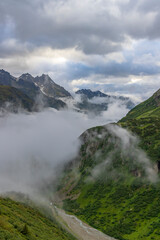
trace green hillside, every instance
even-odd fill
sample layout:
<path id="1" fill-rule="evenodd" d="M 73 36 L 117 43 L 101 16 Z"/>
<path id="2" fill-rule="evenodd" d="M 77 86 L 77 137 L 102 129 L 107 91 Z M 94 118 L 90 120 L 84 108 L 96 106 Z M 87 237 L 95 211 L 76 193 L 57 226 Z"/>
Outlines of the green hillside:
<path id="1" fill-rule="evenodd" d="M 65 171 L 61 182 L 58 187 L 58 193 L 63 202 L 64 209 L 74 214 L 94 227 L 109 235 L 121 240 L 135 240 L 144 239 L 142 240 L 160 239 L 160 183 L 159 179 L 160 159 L 160 123 L 159 119 L 160 115 L 158 111 L 156 115 L 148 115 L 149 111 L 157 110 L 159 105 L 157 92 L 152 98 L 134 108 L 123 120 L 116 124 L 93 128 L 86 131 L 81 137 L 82 143 L 79 156 Z M 119 130 L 118 126 L 128 129 L 130 133 L 128 143 L 124 146 L 127 135 L 124 130 Z M 121 138 L 118 137 L 118 131 L 122 132 Z M 134 117 L 130 118 L 131 112 L 134 113 Z M 114 134 L 110 129 L 115 129 Z M 147 176 L 151 176 L 150 180 Z M 142 148 L 146 153 L 141 150 Z"/>
<path id="2" fill-rule="evenodd" d="M 8 86 L 1 86 L 0 84 L 0 106 L 3 107 L 4 107 L 4 104 L 7 103 L 7 102 L 12 104 L 12 110 L 15 110 L 15 112 L 17 108 L 21 107 L 30 111 L 32 111 L 31 110 L 33 106 L 33 101 L 25 94 L 19 90 L 15 88 Z M 6 106 L 5 107 L 6 109 Z"/>
<path id="3" fill-rule="evenodd" d="M 8 240 L 6 239 L 13 240 L 48 240 L 69 240 L 73 239 L 70 235 L 63 230 L 52 220 L 43 216 L 43 215 L 36 210 L 25 205 L 24 204 L 13 201 L 7 198 L 0 198 L 0 239 L 3 240 Z"/>
<path id="4" fill-rule="evenodd" d="M 150 117 L 160 117 L 160 88 L 156 93 L 152 94 L 154 95 L 148 99 L 135 107 L 128 113 L 126 117 L 125 117 L 120 121 L 126 121 L 126 120 L 143 118 Z"/>

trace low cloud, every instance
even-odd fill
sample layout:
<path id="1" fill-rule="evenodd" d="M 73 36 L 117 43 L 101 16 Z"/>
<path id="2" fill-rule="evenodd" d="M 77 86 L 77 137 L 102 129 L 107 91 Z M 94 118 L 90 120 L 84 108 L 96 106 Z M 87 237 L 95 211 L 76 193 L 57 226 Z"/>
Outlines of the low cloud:
<path id="1" fill-rule="evenodd" d="M 145 152 L 138 146 L 140 141 L 137 136 L 134 135 L 125 129 L 113 124 L 107 124 L 106 127 L 106 137 L 108 133 L 111 134 L 111 137 L 108 137 L 108 144 L 113 144 L 115 148 L 108 152 L 105 160 L 99 164 L 92 170 L 91 175 L 93 177 L 88 179 L 95 179 L 105 173 L 106 178 L 111 178 L 115 179 L 119 176 L 125 177 L 126 172 L 125 167 L 129 173 L 136 177 L 141 177 L 146 180 L 152 183 L 156 183 L 158 180 L 158 176 L 155 165 L 151 161 Z M 97 151 L 96 155 L 97 161 L 101 156 L 101 151 Z M 120 169 L 118 167 L 119 164 L 121 164 Z M 121 163 L 118 162 L 121 158 Z M 114 163 L 114 168 L 113 166 Z"/>
<path id="2" fill-rule="evenodd" d="M 79 150 L 80 143 L 78 137 L 87 129 L 94 126 L 114 121 L 123 116 L 126 109 L 117 105 L 112 104 L 105 113 L 98 117 L 76 112 L 72 110 L 64 111 L 58 111 L 51 109 L 47 109 L 40 112 L 28 114 L 24 112 L 20 112 L 16 114 L 6 112 L 1 114 L 0 123 L 0 150 L 1 154 L 0 161 L 0 193 L 12 191 L 20 192 L 28 194 L 33 197 L 35 197 L 47 194 L 47 191 L 53 191 L 54 187 L 51 183 L 58 178 L 57 177 L 65 163 L 76 157 Z"/>
<path id="3" fill-rule="evenodd" d="M 79 131 L 76 126 L 76 116 L 69 114 L 66 112 L 59 112 L 52 110 L 47 110 L 42 112 L 30 114 L 18 113 L 20 114 L 9 114 L 1 118 L 0 127 L 0 150 L 1 154 L 0 163 L 0 192 L 13 191 L 18 191 L 34 195 L 39 192 L 41 188 L 54 179 L 57 174 L 57 165 L 60 165 L 75 157 L 77 153 L 79 145 L 77 138 L 79 135 Z"/>

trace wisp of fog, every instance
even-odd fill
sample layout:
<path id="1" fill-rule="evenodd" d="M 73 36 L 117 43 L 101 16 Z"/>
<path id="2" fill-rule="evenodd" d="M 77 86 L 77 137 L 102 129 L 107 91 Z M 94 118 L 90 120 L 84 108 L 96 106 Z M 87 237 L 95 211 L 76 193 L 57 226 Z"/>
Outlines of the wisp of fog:
<path id="1" fill-rule="evenodd" d="M 115 149 L 111 149 L 108 153 L 106 159 L 101 163 L 96 165 L 96 166 L 92 171 L 91 175 L 92 175 L 93 180 L 102 174 L 102 173 L 105 169 L 106 175 L 106 176 L 111 177 L 115 177 L 119 174 L 124 174 L 123 170 L 121 173 L 120 172 L 120 168 L 118 173 L 116 168 L 112 168 L 112 173 L 110 167 L 108 172 L 107 168 L 111 166 L 114 160 L 117 153 L 118 151 L 119 157 L 120 159 L 121 157 L 123 162 L 121 168 L 124 164 L 127 166 L 128 170 L 140 177 L 141 177 L 141 172 L 143 171 L 144 172 L 144 176 L 146 180 L 152 183 L 156 183 L 158 180 L 158 176 L 155 165 L 153 164 L 147 155 L 144 150 L 139 147 L 140 140 L 139 140 L 138 136 L 137 136 L 125 129 L 115 124 L 107 124 L 104 129 L 105 129 L 102 137 L 103 137 L 109 133 L 111 134 L 111 137 L 108 137 L 108 144 L 109 142 L 113 144 Z M 102 151 L 98 151 L 96 155 L 97 160 L 100 156 Z M 125 162 L 126 160 L 130 162 Z"/>

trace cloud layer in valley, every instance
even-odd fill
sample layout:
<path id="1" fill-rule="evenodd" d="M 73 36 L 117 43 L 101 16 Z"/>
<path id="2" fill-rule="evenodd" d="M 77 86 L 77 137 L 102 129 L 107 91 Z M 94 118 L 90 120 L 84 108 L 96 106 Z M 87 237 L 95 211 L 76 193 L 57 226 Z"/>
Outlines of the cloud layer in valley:
<path id="1" fill-rule="evenodd" d="M 109 105 L 109 109 L 100 116 L 90 116 L 70 110 L 66 111 L 58 111 L 51 109 L 46 109 L 41 112 L 27 114 L 23 113 L 14 114 L 12 113 L 6 113 L 1 115 L 0 128 L 0 150 L 1 154 L 0 161 L 0 193 L 11 191 L 16 191 L 26 193 L 34 197 L 38 195 L 42 192 L 45 194 L 44 189 L 47 190 L 46 186 L 51 187 L 53 192 L 54 186 L 49 184 L 56 179 L 58 174 L 61 170 L 61 167 L 70 160 L 77 156 L 80 144 L 78 138 L 86 129 L 97 125 L 115 121 L 121 118 L 127 111 L 126 106 L 121 106 L 119 102 Z"/>

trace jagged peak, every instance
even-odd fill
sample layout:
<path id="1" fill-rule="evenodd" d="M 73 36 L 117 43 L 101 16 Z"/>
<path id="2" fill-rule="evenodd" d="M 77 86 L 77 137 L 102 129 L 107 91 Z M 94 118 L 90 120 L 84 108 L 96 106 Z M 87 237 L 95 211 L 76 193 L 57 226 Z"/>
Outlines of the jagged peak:
<path id="1" fill-rule="evenodd" d="M 20 77 L 24 76 L 28 76 L 33 77 L 30 73 L 23 73 Z"/>
<path id="2" fill-rule="evenodd" d="M 50 83 L 55 84 L 55 83 L 52 79 L 48 74 L 43 74 L 40 76 L 36 76 L 35 80 L 38 81 L 46 83 Z"/>
<path id="3" fill-rule="evenodd" d="M 49 75 L 44 73 L 40 76 L 37 76 L 37 78 L 47 78 L 51 79 Z"/>
<path id="4" fill-rule="evenodd" d="M 25 73 L 21 75 L 17 80 L 19 81 L 19 79 L 22 79 L 26 81 L 33 82 L 34 81 L 34 77 L 30 74 L 29 73 Z"/>

